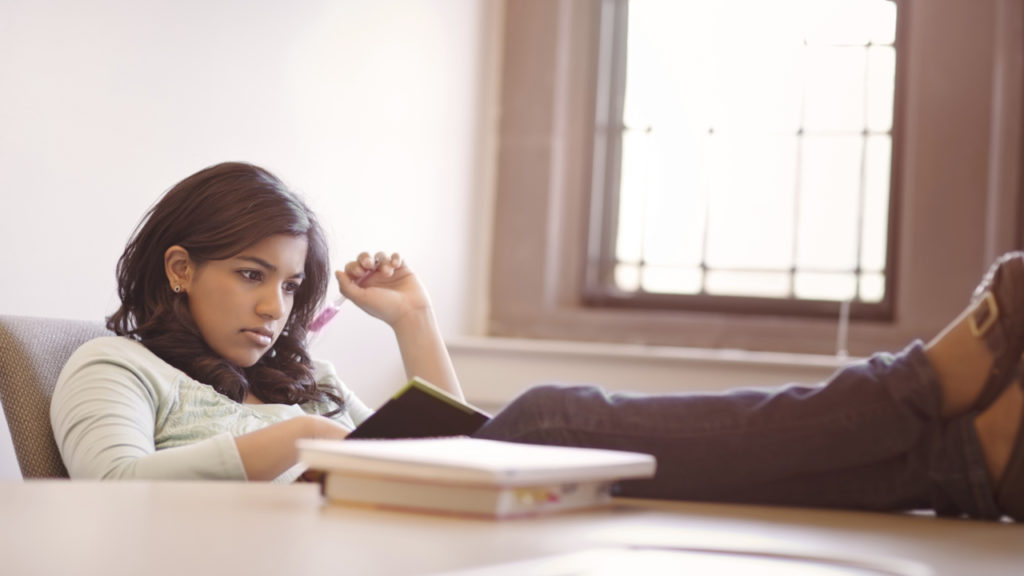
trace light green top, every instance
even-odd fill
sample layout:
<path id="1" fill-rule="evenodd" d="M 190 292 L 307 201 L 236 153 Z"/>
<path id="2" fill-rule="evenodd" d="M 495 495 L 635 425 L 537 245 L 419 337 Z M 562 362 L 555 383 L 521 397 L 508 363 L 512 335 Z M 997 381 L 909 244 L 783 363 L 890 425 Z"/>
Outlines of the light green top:
<path id="1" fill-rule="evenodd" d="M 306 413 L 323 414 L 334 408 L 332 403 L 314 403 L 299 405 L 237 403 L 160 359 L 145 346 L 127 337 L 100 337 L 84 344 L 70 358 L 59 377 L 52 400 L 50 412 L 55 439 L 71 478 L 170 479 L 209 479 L 246 480 L 246 474 L 233 438 Z M 330 387 L 344 400 L 346 409 L 332 418 L 350 430 L 369 416 L 372 411 L 341 382 L 328 362 L 314 362 L 316 380 L 323 386 Z M 274 480 L 291 483 L 305 470 L 299 463 Z"/>

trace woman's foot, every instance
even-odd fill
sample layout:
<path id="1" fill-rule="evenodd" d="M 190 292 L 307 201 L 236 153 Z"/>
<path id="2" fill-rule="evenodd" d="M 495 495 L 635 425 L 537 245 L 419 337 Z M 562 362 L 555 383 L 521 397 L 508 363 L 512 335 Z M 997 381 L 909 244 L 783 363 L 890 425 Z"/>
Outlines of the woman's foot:
<path id="1" fill-rule="evenodd" d="M 971 410 L 984 410 L 1007 388 L 1024 350 L 1024 252 L 1012 252 L 1004 255 L 992 265 L 974 293 L 971 304 L 954 321 L 926 346 L 926 354 L 938 377 L 942 391 L 942 416 L 948 419 Z"/>
<path id="2" fill-rule="evenodd" d="M 997 504 L 1002 512 L 1018 520 L 1024 520 L 1024 432 L 1021 428 L 1024 417 L 1024 388 L 1018 385 L 1011 385 L 993 402 L 991 406 L 975 418 L 974 424 L 982 450 L 988 472 L 995 490 Z"/>
<path id="3" fill-rule="evenodd" d="M 967 412 L 979 396 L 993 365 L 993 356 L 982 340 L 973 336 L 967 320 L 973 306 L 967 309 L 938 335 L 926 345 L 925 353 L 938 379 L 942 392 L 941 416 L 948 419 Z"/>

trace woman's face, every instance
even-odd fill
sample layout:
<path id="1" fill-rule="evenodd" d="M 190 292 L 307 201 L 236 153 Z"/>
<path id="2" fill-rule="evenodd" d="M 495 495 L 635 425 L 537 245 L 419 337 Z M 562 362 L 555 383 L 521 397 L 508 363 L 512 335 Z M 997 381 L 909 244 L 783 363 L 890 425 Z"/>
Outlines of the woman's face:
<path id="1" fill-rule="evenodd" d="M 189 306 L 194 319 L 206 343 L 217 353 L 237 366 L 244 368 L 254 365 L 273 345 L 285 327 L 293 307 L 295 294 L 304 278 L 304 266 L 307 250 L 307 238 L 284 235 L 276 235 L 266 238 L 228 259 L 207 261 L 198 266 L 188 287 Z"/>

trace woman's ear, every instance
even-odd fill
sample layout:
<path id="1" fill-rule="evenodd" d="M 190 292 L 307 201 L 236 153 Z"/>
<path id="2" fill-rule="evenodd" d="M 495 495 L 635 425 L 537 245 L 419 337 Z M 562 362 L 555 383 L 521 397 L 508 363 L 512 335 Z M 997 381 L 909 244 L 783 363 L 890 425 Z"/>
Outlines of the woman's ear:
<path id="1" fill-rule="evenodd" d="M 165 252 L 165 272 L 170 285 L 171 290 L 176 293 L 183 293 L 188 292 L 194 267 L 187 250 L 177 244 L 168 248 Z"/>

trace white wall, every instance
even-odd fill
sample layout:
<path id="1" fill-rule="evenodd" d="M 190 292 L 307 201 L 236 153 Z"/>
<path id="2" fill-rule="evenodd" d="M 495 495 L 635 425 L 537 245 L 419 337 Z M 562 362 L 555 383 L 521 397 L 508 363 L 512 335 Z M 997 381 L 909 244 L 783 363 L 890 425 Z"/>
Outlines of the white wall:
<path id="1" fill-rule="evenodd" d="M 22 477 L 20 469 L 18 465 L 15 451 L 4 412 L 0 409 L 0 482 L 15 481 L 20 481 Z"/>
<path id="2" fill-rule="evenodd" d="M 109 1 L 0 2 L 0 313 L 100 320 L 115 307 L 114 264 L 139 217 L 169 186 L 198 169 L 223 160 L 246 160 L 266 166 L 307 196 L 328 227 L 337 268 L 361 250 L 401 251 L 429 286 L 445 335 L 472 333 L 482 325 L 487 231 L 493 107 L 501 4 L 496 0 L 325 0 Z M 391 332 L 348 305 L 316 347 L 371 404 L 376 404 L 404 379 Z"/>

